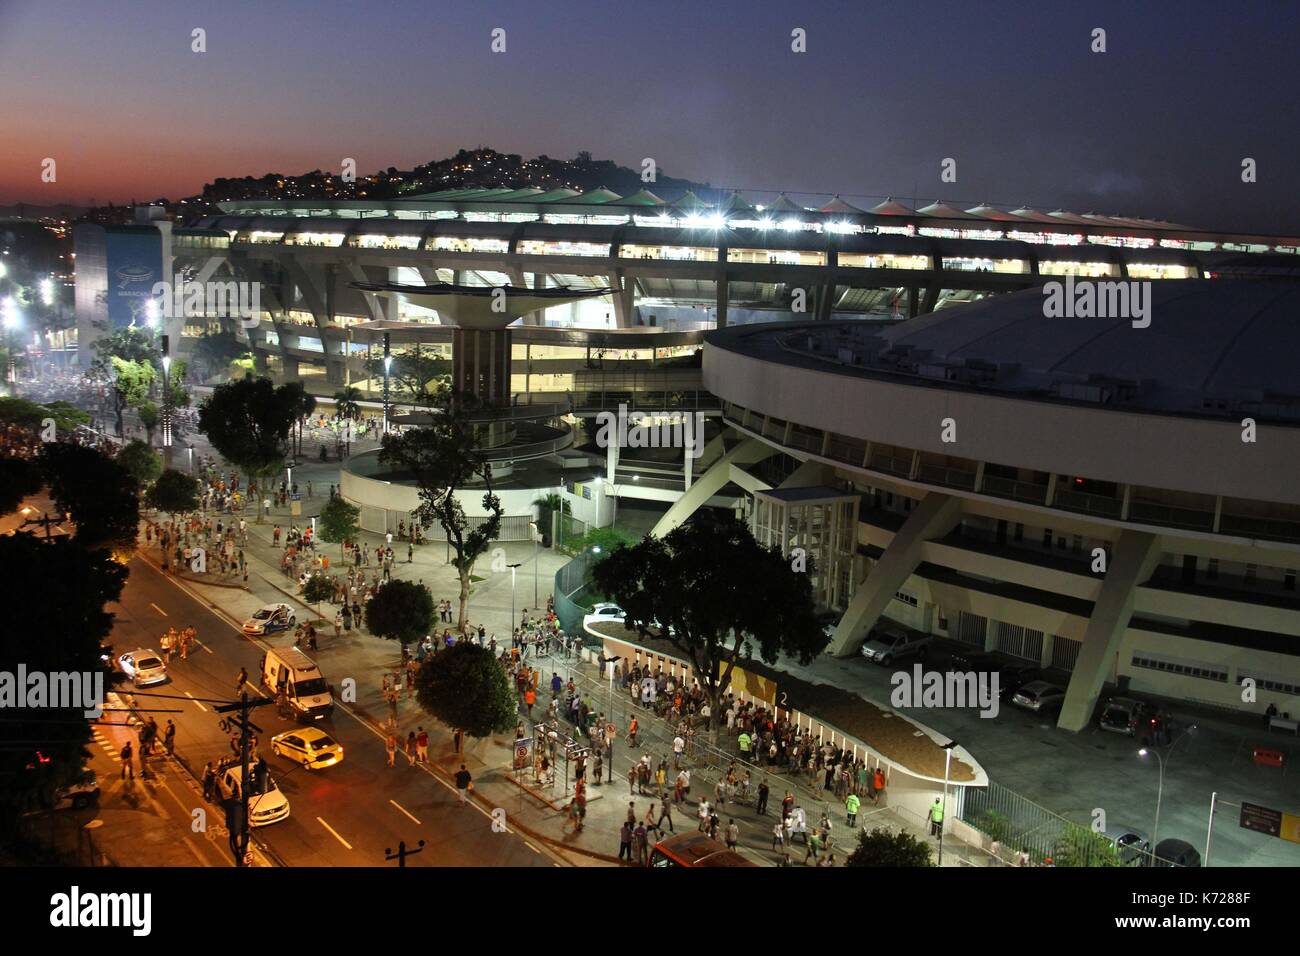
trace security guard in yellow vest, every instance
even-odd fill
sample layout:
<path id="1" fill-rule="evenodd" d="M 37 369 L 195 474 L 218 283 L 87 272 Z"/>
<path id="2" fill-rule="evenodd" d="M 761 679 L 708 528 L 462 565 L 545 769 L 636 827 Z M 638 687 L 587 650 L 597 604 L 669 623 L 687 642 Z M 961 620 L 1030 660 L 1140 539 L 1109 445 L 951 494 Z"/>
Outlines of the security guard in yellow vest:
<path id="1" fill-rule="evenodd" d="M 931 825 L 930 830 L 930 835 L 937 838 L 942 832 L 944 813 L 941 798 L 937 798 L 930 809 L 929 816 Z"/>

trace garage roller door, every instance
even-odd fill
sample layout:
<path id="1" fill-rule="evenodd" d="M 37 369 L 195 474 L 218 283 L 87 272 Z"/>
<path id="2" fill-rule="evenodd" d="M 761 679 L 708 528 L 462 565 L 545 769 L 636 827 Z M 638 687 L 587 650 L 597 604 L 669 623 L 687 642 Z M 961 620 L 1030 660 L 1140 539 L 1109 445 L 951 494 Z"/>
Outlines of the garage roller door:
<path id="1" fill-rule="evenodd" d="M 1037 663 L 1041 661 L 1044 632 L 1000 621 L 994 621 L 995 648 L 1003 653 Z"/>
<path id="2" fill-rule="evenodd" d="M 1068 672 L 1072 671 L 1074 667 L 1081 648 L 1081 642 L 1056 635 L 1053 642 L 1052 666 Z"/>
<path id="3" fill-rule="evenodd" d="M 984 644 L 987 624 L 987 619 L 981 616 L 964 612 L 958 612 L 958 626 L 956 637 L 960 642 L 983 648 Z"/>

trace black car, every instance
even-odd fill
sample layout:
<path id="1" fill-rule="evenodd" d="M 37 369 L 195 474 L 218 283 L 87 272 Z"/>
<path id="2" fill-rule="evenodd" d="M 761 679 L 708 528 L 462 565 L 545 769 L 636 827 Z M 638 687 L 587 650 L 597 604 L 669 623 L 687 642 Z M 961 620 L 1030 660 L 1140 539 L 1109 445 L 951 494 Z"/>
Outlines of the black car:
<path id="1" fill-rule="evenodd" d="M 1178 839 L 1171 839 L 1160 840 L 1155 849 L 1153 865 L 1159 867 L 1184 867 L 1193 868 L 1201 866 L 1201 858 L 1198 850 L 1188 842 Z"/>
<path id="2" fill-rule="evenodd" d="M 1041 668 L 1028 664 L 1012 663 L 998 666 L 999 680 L 999 697 L 1008 700 L 1014 696 L 1016 692 L 1026 685 L 1042 678 Z"/>

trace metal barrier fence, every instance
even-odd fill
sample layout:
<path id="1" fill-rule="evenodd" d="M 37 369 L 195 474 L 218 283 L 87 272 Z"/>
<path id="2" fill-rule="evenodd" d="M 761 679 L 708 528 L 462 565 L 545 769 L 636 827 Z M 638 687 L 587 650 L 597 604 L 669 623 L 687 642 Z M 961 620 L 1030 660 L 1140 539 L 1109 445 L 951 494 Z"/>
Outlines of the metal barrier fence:
<path id="1" fill-rule="evenodd" d="M 589 557 L 585 555 L 579 555 L 558 569 L 555 574 L 553 591 L 555 603 L 555 610 L 562 629 L 569 635 L 581 635 L 585 644 L 591 646 L 595 639 L 582 632 L 582 619 L 588 611 L 579 599 L 586 588 L 590 566 Z"/>
<path id="2" fill-rule="evenodd" d="M 955 816 L 1000 844 L 1003 858 L 1026 854 L 1028 865 L 1040 865 L 1049 861 L 1055 866 L 1089 867 L 1123 865 L 1131 860 L 1121 859 L 1105 836 L 1039 805 L 1006 787 L 991 782 L 985 787 L 960 787 Z M 1131 862 L 1149 862 L 1134 858 Z"/>

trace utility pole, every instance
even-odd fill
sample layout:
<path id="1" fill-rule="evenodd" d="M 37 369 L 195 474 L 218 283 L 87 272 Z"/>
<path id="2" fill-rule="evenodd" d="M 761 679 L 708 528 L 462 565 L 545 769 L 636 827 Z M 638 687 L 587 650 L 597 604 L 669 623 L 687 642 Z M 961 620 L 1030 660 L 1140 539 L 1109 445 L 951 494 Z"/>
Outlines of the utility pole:
<path id="1" fill-rule="evenodd" d="M 420 853 L 425 845 L 425 840 L 419 839 L 417 848 L 412 850 L 407 850 L 406 845 L 404 840 L 399 841 L 396 853 L 387 847 L 385 850 L 385 861 L 397 860 L 399 868 L 406 868 L 406 857 Z"/>
<path id="2" fill-rule="evenodd" d="M 214 708 L 216 713 L 230 713 L 238 711 L 238 716 L 229 718 L 229 723 L 240 729 L 240 752 L 241 774 L 240 799 L 238 813 L 232 812 L 233 808 L 228 808 L 227 817 L 231 848 L 235 858 L 235 866 L 241 868 L 247 865 L 246 861 L 250 836 L 249 815 L 250 794 L 249 779 L 250 731 L 262 732 L 261 728 L 251 723 L 249 715 L 250 708 L 269 705 L 274 702 L 266 698 L 250 702 L 247 690 L 241 692 L 241 698 L 238 703 L 223 705 Z"/>

